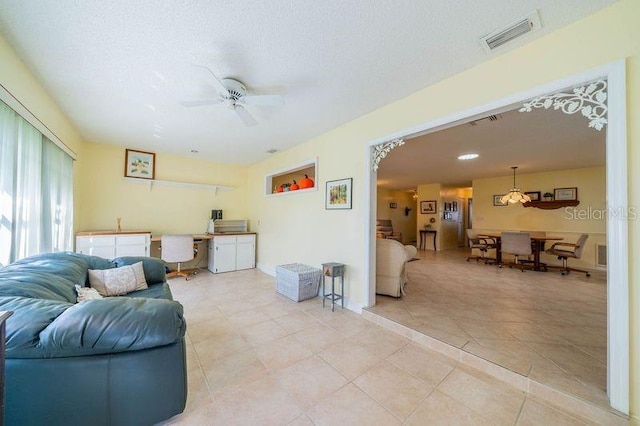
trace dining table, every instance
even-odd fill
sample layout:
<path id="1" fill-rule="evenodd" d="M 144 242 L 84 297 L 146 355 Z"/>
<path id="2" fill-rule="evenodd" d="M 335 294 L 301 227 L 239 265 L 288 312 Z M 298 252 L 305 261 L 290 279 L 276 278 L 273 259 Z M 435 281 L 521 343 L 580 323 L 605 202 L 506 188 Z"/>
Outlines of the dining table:
<path id="1" fill-rule="evenodd" d="M 531 235 L 532 245 L 532 253 L 534 257 L 533 262 L 533 270 L 537 271 L 546 270 L 546 265 L 540 262 L 540 255 L 544 248 L 546 241 L 560 241 L 564 239 L 560 237 L 540 236 L 533 234 Z M 477 235 L 482 238 L 490 238 L 496 240 L 496 264 L 501 267 L 502 265 L 501 238 L 501 234 L 495 233 L 485 233 Z"/>

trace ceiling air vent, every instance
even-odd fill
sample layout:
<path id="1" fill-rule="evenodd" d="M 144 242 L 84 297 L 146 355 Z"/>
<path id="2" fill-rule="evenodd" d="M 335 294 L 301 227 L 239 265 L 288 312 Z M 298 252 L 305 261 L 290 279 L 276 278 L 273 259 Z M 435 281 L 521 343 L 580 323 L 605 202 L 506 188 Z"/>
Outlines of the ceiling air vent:
<path id="1" fill-rule="evenodd" d="M 483 48 L 487 51 L 492 51 L 501 46 L 523 35 L 537 30 L 541 28 L 541 24 L 538 12 L 536 10 L 524 18 L 518 20 L 506 27 L 496 31 L 480 39 L 480 42 Z"/>

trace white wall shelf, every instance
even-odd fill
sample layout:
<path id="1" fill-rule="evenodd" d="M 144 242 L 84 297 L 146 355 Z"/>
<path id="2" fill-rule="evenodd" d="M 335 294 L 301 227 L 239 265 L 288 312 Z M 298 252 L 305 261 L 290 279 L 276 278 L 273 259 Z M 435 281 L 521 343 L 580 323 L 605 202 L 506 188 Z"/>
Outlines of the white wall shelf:
<path id="1" fill-rule="evenodd" d="M 181 187 L 204 190 L 213 190 L 215 195 L 219 191 L 230 191 L 234 190 L 234 187 L 211 184 L 202 184 L 185 182 L 173 181 L 169 181 L 150 179 L 141 179 L 137 178 L 123 177 L 124 181 L 131 183 L 136 183 L 148 185 L 150 192 L 154 186 L 168 186 Z"/>

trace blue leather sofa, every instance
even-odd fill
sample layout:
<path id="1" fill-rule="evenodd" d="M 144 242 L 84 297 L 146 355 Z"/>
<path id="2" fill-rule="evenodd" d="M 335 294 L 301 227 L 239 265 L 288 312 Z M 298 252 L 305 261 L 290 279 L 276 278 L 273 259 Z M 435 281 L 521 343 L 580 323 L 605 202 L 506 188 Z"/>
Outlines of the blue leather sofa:
<path id="1" fill-rule="evenodd" d="M 185 406 L 187 391 L 187 380 L 184 336 L 186 329 L 182 305 L 175 301 L 166 282 L 164 264 L 159 259 L 127 257 L 111 260 L 74 253 L 52 253 L 26 258 L 0 269 L 0 310 L 15 312 L 7 321 L 4 425 L 151 425 L 182 412 Z M 105 269 L 132 264 L 141 260 L 149 288 L 119 297 L 113 297 L 76 303 L 75 284 L 88 285 L 88 269 Z"/>

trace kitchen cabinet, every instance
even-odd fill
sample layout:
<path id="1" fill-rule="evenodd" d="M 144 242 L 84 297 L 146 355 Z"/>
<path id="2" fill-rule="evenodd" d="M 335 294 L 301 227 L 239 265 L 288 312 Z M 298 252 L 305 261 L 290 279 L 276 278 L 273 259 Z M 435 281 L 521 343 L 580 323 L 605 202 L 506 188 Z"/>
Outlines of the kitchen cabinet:
<path id="1" fill-rule="evenodd" d="M 103 231 L 85 231 L 76 234 L 76 252 L 111 259 L 124 256 L 149 256 L 151 235 L 150 231 L 125 231 L 121 232 Z"/>
<path id="2" fill-rule="evenodd" d="M 240 234 L 238 235 L 214 235 L 209 244 L 209 252 L 208 269 L 214 273 L 218 273 L 255 268 L 256 234 Z"/>

